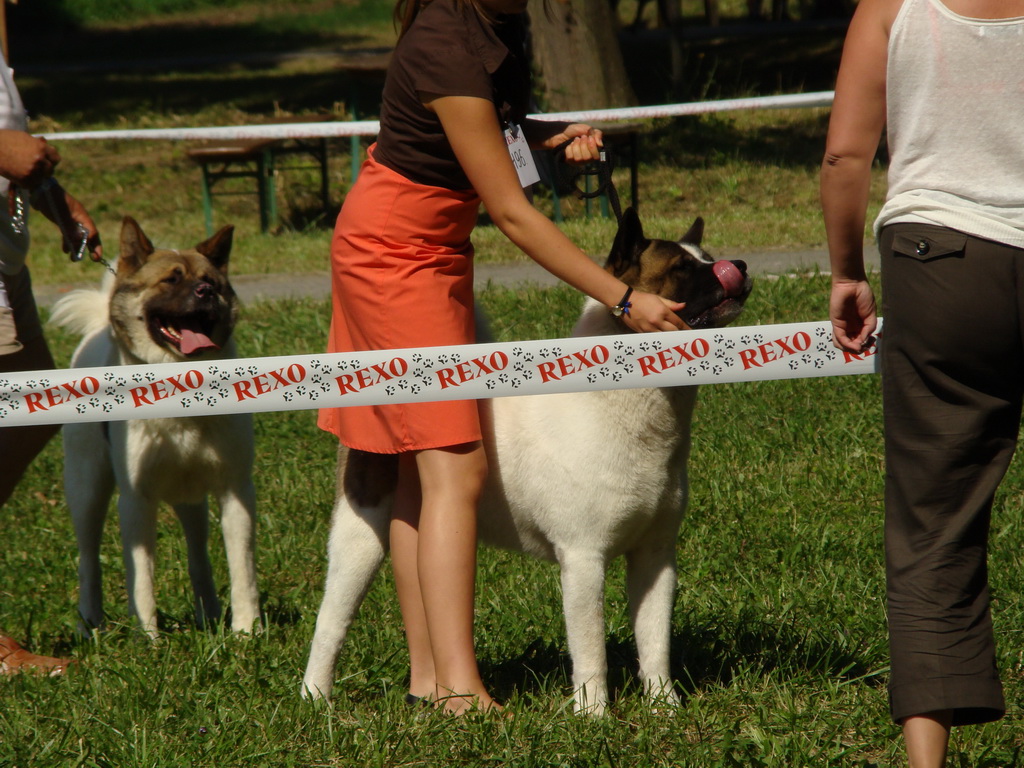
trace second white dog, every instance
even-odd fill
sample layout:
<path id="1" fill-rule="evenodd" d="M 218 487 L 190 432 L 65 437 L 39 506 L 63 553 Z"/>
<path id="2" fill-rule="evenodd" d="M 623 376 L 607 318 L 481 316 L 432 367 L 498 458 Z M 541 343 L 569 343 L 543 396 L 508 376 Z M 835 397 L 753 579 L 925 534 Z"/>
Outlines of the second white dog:
<path id="1" fill-rule="evenodd" d="M 252 419 L 247 413 L 122 421 L 67 424 L 64 429 L 65 489 L 79 546 L 80 630 L 87 633 L 103 623 L 100 543 L 109 501 L 116 484 L 130 610 L 149 636 L 158 632 L 154 580 L 157 510 L 162 501 L 171 505 L 180 519 L 187 541 L 189 574 L 195 597 L 196 621 L 202 624 L 218 620 L 221 610 L 208 554 L 208 494 L 218 499 L 231 583 L 232 629 L 249 632 L 260 617 L 254 557 L 255 493 L 252 477 L 253 449 Z M 115 276 L 102 289 L 74 291 L 56 303 L 51 321 L 84 335 L 72 359 L 72 367 L 110 366 L 233 357 L 237 299 L 227 277 L 233 229 L 229 226 L 192 248 L 156 250 L 134 219 L 126 218 L 121 229 L 121 252 Z"/>

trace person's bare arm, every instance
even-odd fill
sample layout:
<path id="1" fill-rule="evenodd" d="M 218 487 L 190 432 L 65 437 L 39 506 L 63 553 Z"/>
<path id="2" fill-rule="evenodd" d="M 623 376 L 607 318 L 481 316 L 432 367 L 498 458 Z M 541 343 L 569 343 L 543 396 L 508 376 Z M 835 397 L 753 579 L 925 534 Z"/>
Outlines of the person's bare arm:
<path id="1" fill-rule="evenodd" d="M 866 213 L 870 192 L 871 169 L 885 123 L 886 105 L 886 72 L 888 31 L 900 0 L 861 0 L 848 31 L 837 81 L 825 152 L 820 175 L 820 192 L 832 272 L 830 310 L 834 339 L 838 346 L 852 352 L 861 351 L 877 327 L 875 301 L 865 274 L 863 248 Z"/>
<path id="2" fill-rule="evenodd" d="M 473 97 L 447 96 L 432 100 L 427 105 L 438 115 L 457 158 L 496 226 L 517 246 L 544 268 L 564 281 L 607 306 L 615 306 L 623 297 L 627 286 L 595 263 L 572 242 L 526 198 L 507 150 L 493 106 L 489 100 Z M 633 292 L 631 314 L 623 317 L 630 326 L 639 331 L 673 330 L 684 328 L 683 321 L 674 313 L 683 306 L 649 293 Z"/>

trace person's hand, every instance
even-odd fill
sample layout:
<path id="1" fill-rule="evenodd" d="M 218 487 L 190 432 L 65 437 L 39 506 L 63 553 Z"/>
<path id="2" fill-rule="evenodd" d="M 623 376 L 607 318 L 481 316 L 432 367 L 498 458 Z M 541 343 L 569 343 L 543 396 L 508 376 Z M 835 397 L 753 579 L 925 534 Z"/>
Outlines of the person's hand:
<path id="1" fill-rule="evenodd" d="M 833 343 L 838 348 L 851 353 L 862 354 L 868 347 L 877 326 L 876 306 L 872 289 L 866 280 L 846 280 L 833 282 L 830 300 L 829 314 L 833 330 Z"/>
<path id="2" fill-rule="evenodd" d="M 65 201 L 72 219 L 77 223 L 82 225 L 88 233 L 87 240 L 87 248 L 93 261 L 98 262 L 102 259 L 102 245 L 98 229 L 93 220 L 83 205 L 76 199 L 69 194 L 65 192 Z"/>
<path id="3" fill-rule="evenodd" d="M 93 261 L 99 262 L 102 258 L 102 246 L 98 230 L 93 220 L 83 205 L 58 184 L 51 182 L 53 185 L 47 194 L 41 195 L 34 199 L 34 204 L 41 213 L 60 228 L 63 235 L 63 250 L 67 253 L 80 242 L 77 238 L 77 224 L 83 225 L 87 233 L 87 248 Z M 73 241 L 69 243 L 69 235 Z"/>
<path id="4" fill-rule="evenodd" d="M 54 169 L 61 159 L 59 153 L 45 139 L 33 136 L 27 132 L 16 130 L 1 130 L 0 135 L 0 175 L 10 180 L 20 187 L 31 189 L 36 187 L 46 179 L 53 175 Z"/>
<path id="5" fill-rule="evenodd" d="M 686 307 L 684 303 L 674 302 L 652 293 L 633 291 L 629 298 L 630 306 L 628 312 L 621 316 L 625 323 L 634 331 L 644 332 L 684 330 L 688 327 L 676 313 Z"/>
<path id="6" fill-rule="evenodd" d="M 600 159 L 600 149 L 603 145 L 603 136 L 602 131 L 581 123 L 568 124 L 560 133 L 548 137 L 541 146 L 548 149 L 555 149 L 569 141 L 564 150 L 564 158 L 567 163 L 574 164 L 582 164 Z"/>

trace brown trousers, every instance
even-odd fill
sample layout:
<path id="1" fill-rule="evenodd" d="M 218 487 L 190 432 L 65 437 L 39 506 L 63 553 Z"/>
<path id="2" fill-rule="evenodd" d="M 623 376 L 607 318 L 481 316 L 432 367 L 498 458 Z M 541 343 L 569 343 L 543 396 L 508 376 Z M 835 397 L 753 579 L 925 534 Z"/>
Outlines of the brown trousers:
<path id="1" fill-rule="evenodd" d="M 1006 710 L 996 665 L 987 573 L 987 544 L 993 497 L 1014 452 L 1019 432 L 1024 376 L 1024 251 L 931 225 L 897 224 L 884 228 L 881 239 L 884 329 L 881 347 L 886 459 L 886 566 L 891 665 L 889 689 L 892 716 L 897 722 L 908 716 L 951 708 L 956 725 L 999 719 Z"/>

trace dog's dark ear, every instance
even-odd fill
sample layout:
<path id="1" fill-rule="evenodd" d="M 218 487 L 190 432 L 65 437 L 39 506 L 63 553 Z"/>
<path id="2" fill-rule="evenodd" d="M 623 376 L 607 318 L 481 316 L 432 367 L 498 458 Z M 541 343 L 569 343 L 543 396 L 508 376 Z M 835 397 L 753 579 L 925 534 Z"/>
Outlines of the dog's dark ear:
<path id="1" fill-rule="evenodd" d="M 123 217 L 120 244 L 120 258 L 118 264 L 118 271 L 129 273 L 138 270 L 155 250 L 153 245 L 140 226 L 131 216 Z"/>
<path id="2" fill-rule="evenodd" d="M 196 245 L 195 250 L 209 259 L 217 269 L 226 274 L 233 238 L 234 226 L 228 225 L 221 229 L 210 238 Z"/>
<path id="3" fill-rule="evenodd" d="M 693 223 L 690 228 L 679 241 L 681 243 L 686 243 L 694 245 L 700 245 L 702 241 L 704 230 L 704 222 L 703 218 L 698 216 Z"/>
<path id="4" fill-rule="evenodd" d="M 620 276 L 628 269 L 638 263 L 640 254 L 645 250 L 650 241 L 645 238 L 639 216 L 634 208 L 629 207 L 623 213 L 615 239 L 606 265 L 614 275 Z"/>

